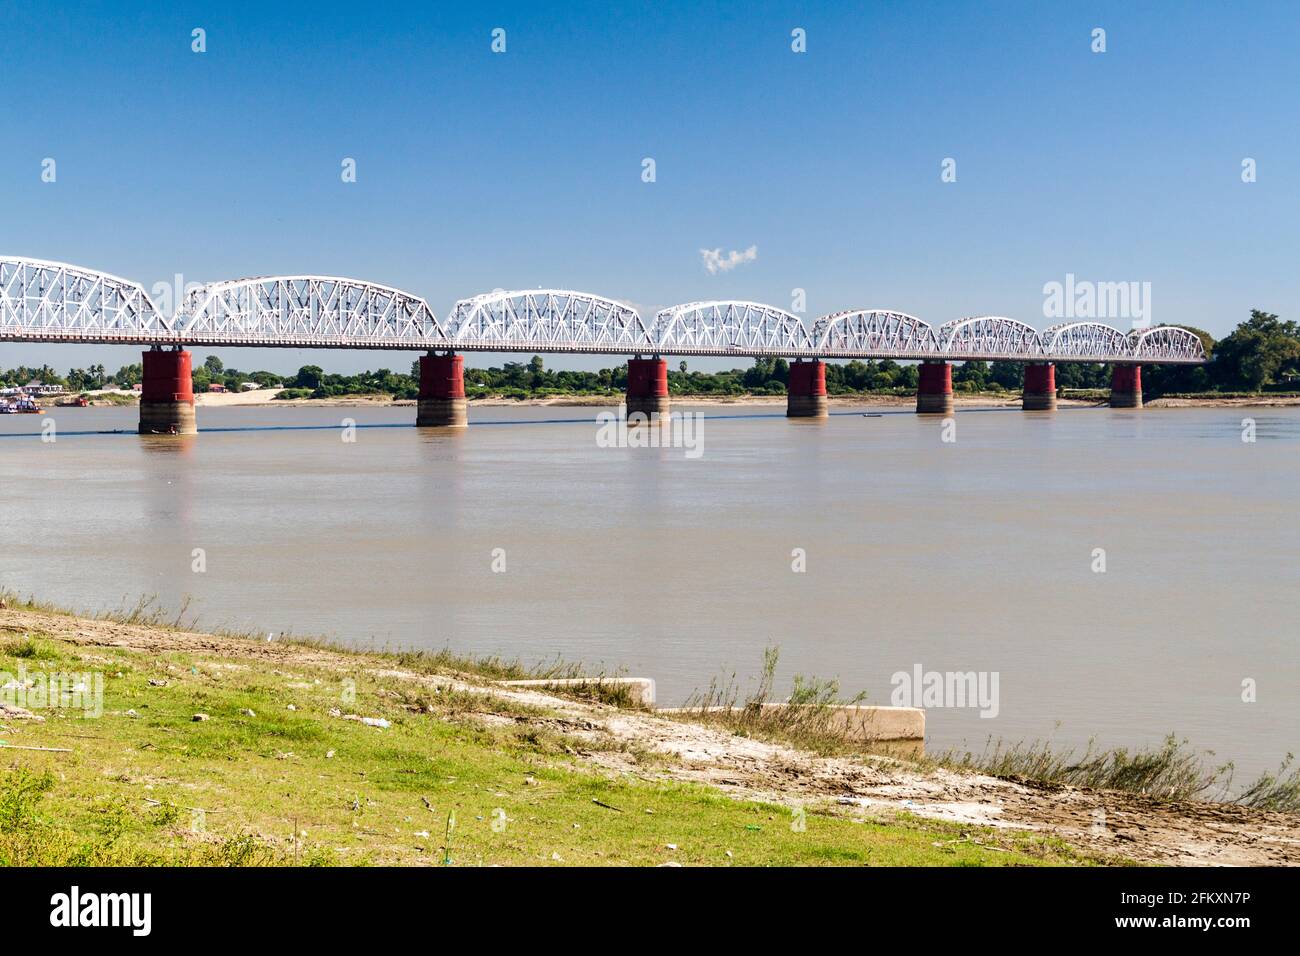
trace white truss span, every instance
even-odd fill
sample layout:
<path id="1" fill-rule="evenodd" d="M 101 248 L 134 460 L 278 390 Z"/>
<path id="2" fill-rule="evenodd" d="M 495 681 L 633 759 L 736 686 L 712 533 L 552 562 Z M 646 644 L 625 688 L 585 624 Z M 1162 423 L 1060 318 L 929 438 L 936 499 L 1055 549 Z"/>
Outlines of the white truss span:
<path id="1" fill-rule="evenodd" d="M 171 329 L 141 285 L 112 275 L 62 263 L 19 257 L 0 257 L 0 340 L 21 341 L 65 341 L 89 343 L 150 343 L 171 340 Z"/>
<path id="2" fill-rule="evenodd" d="M 175 324 L 178 336 L 189 344 L 295 347 L 401 348 L 444 348 L 447 341 L 437 320 L 425 300 L 393 288 L 345 278 L 318 276 L 282 276 L 244 279 L 206 285 L 189 293 Z"/>
<path id="3" fill-rule="evenodd" d="M 1010 355 L 1033 357 L 1041 355 L 1042 349 L 1039 333 L 1033 328 L 1017 320 L 999 316 L 974 316 L 946 323 L 937 330 L 941 352 L 950 355 L 958 355 L 977 360 L 1000 360 Z"/>
<path id="4" fill-rule="evenodd" d="M 942 354 L 935 330 L 922 320 L 904 313 L 873 309 L 843 311 L 826 315 L 815 322 L 812 336 L 817 354 L 826 357 L 887 357 L 903 359 L 939 358 Z"/>
<path id="5" fill-rule="evenodd" d="M 794 315 L 778 308 L 747 301 L 703 301 L 681 305 L 658 312 L 649 334 L 656 350 L 661 353 L 703 355 L 713 354 L 782 355 L 811 354 L 812 342 L 803 322 Z"/>
<path id="6" fill-rule="evenodd" d="M 1039 334 L 1045 357 L 1061 360 L 1089 360 L 1105 362 L 1117 355 L 1123 355 L 1130 349 L 1127 335 L 1116 328 L 1095 322 L 1076 322 L 1051 326 Z"/>
<path id="7" fill-rule="evenodd" d="M 745 301 L 692 302 L 660 311 L 647 329 L 634 307 L 602 296 L 566 290 L 499 291 L 459 301 L 441 326 L 424 299 L 389 287 L 358 280 L 321 276 L 287 276 L 243 279 L 206 285 L 190 293 L 174 319 L 163 316 L 139 283 L 76 266 L 21 257 L 0 257 L 0 341 L 393 349 L 620 354 L 774 356 L 797 358 L 957 361 L 978 360 L 1193 364 L 1207 361 L 1199 337 L 1183 328 L 1161 326 L 1127 333 L 1095 321 L 1054 325 L 1041 333 L 1012 318 L 976 315 L 934 327 L 913 316 L 892 310 L 864 309 L 834 312 L 817 320 L 810 331 L 798 317 L 776 307 Z"/>
<path id="8" fill-rule="evenodd" d="M 1133 358 L 1153 362 L 1167 363 L 1174 362 L 1205 361 L 1203 345 L 1198 335 L 1184 329 L 1168 326 L 1158 326 L 1146 330 L 1135 331 L 1129 335 L 1130 353 Z"/>
<path id="9" fill-rule="evenodd" d="M 568 290 L 534 290 L 530 291 L 497 291 L 457 302 L 447 320 L 448 336 L 455 348 L 469 350 L 545 352 L 643 353 L 653 350 L 653 344 L 637 311 L 626 304 L 596 295 Z"/>

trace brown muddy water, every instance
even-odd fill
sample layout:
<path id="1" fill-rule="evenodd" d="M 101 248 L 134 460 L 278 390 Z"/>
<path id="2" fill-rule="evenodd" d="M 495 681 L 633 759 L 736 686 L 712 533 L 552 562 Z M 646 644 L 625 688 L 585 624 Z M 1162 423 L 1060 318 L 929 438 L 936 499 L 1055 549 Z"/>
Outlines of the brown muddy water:
<path id="1" fill-rule="evenodd" d="M 471 427 L 458 435 L 416 430 L 413 408 L 272 408 L 199 408 L 200 435 L 192 440 L 139 438 L 134 408 L 52 409 L 57 440 L 42 442 L 40 416 L 0 417 L 0 586 L 84 610 L 118 609 L 150 594 L 173 610 L 188 598 L 201 626 L 319 635 L 356 646 L 440 648 L 537 660 L 561 658 L 656 679 L 661 703 L 672 704 L 732 671 L 748 687 L 768 645 L 780 645 L 783 688 L 795 673 L 839 678 L 843 692 L 889 704 L 898 671 L 997 674 L 997 708 L 928 707 L 929 746 L 983 745 L 986 739 L 1050 738 L 1061 745 L 1153 745 L 1171 731 L 1237 765 L 1240 779 L 1272 768 L 1300 742 L 1299 565 L 1300 409 L 999 410 L 958 412 L 954 440 L 945 443 L 940 422 L 903 411 L 835 413 L 826 423 L 789 422 L 778 409 L 703 407 L 702 454 L 679 448 L 600 447 L 594 408 L 471 408 Z M 1242 442 L 1243 419 L 1254 418 L 1256 442 Z M 1243 682 L 1254 682 L 1255 701 L 1243 701 Z M 355 442 L 339 425 L 356 420 Z"/>

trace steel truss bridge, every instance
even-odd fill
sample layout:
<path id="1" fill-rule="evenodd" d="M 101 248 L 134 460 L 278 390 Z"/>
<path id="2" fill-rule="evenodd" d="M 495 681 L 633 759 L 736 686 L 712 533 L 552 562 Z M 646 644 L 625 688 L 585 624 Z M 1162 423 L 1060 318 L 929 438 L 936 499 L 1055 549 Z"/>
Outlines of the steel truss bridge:
<path id="1" fill-rule="evenodd" d="M 661 310 L 648 323 L 628 304 L 602 296 L 569 290 L 497 291 L 458 301 L 441 323 L 423 298 L 390 287 L 348 278 L 303 275 L 248 278 L 207 284 L 188 293 L 174 316 L 166 317 L 139 283 L 90 269 L 37 259 L 0 256 L 0 342 L 59 342 L 171 346 L 390 349 L 548 353 L 910 360 L 1196 364 L 1207 360 L 1199 337 L 1184 329 L 1166 325 L 1126 332 L 1094 321 L 1070 322 L 1039 331 L 1008 316 L 974 316 L 933 326 L 912 315 L 885 309 L 854 309 L 824 315 L 809 329 L 799 317 L 776 307 L 745 301 L 697 301 Z"/>

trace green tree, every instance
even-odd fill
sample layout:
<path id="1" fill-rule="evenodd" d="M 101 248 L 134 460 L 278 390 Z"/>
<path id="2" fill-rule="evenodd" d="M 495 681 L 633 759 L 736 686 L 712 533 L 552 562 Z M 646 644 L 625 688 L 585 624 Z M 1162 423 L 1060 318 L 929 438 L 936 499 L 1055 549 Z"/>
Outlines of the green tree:
<path id="1" fill-rule="evenodd" d="M 1274 314 L 1252 309 L 1250 320 L 1242 323 L 1227 337 L 1214 345 L 1213 379 L 1222 387 L 1232 390 L 1256 391 L 1300 367 L 1300 328 L 1292 321 L 1283 322 Z"/>
<path id="2" fill-rule="evenodd" d="M 752 366 L 743 373 L 742 383 L 747 389 L 756 390 L 762 387 L 769 378 L 771 371 L 771 359 L 763 357 L 756 357 Z"/>
<path id="3" fill-rule="evenodd" d="M 1023 363 L 1007 361 L 993 361 L 989 367 L 986 381 L 1009 390 L 1016 390 L 1023 386 L 1024 367 Z"/>
<path id="4" fill-rule="evenodd" d="M 112 377 L 114 384 L 123 389 L 129 389 L 142 381 L 142 366 L 139 364 L 135 364 L 121 367 Z"/>
<path id="5" fill-rule="evenodd" d="M 968 361 L 955 368 L 952 377 L 954 386 L 966 391 L 982 391 L 986 386 L 989 369 L 988 363 L 981 361 Z"/>
<path id="6" fill-rule="evenodd" d="M 301 367 L 291 383 L 291 387 L 308 388 L 315 390 L 321 387 L 324 373 L 320 366 L 309 365 Z"/>

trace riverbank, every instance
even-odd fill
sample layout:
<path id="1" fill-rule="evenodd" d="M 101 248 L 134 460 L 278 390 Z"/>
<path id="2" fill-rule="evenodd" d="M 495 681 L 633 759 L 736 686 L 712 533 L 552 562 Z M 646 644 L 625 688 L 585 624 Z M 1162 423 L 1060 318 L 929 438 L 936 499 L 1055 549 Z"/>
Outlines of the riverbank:
<path id="1" fill-rule="evenodd" d="M 12 678 L 57 672 L 90 673 L 89 688 L 102 687 L 101 713 L 30 708 L 39 719 L 0 715 L 0 861 L 15 863 L 273 863 L 750 865 L 859 864 L 885 865 L 1154 863 L 1251 865 L 1300 863 L 1300 817 L 1292 814 L 1027 782 L 866 754 L 823 754 L 744 736 L 693 719 L 498 685 L 495 678 L 518 675 L 499 662 L 460 661 L 447 655 L 355 653 L 316 644 L 189 632 L 161 625 L 85 618 L 16 603 L 0 610 L 0 669 Z"/>
<path id="2" fill-rule="evenodd" d="M 352 395 L 322 398 L 278 399 L 281 388 L 266 388 L 241 392 L 196 394 L 195 399 L 197 407 L 367 407 L 414 406 L 415 400 L 394 398 L 388 394 Z M 1283 407 L 1300 406 L 1300 394 L 1254 395 L 1204 393 L 1197 395 L 1176 395 L 1148 400 L 1145 406 L 1153 408 Z M 500 396 L 470 397 L 469 406 L 494 407 L 610 407 L 622 401 L 621 393 L 602 395 L 551 395 L 519 399 Z M 674 406 L 692 407 L 704 405 L 753 407 L 786 407 L 786 395 L 673 395 L 671 400 Z M 833 408 L 883 407 L 888 408 L 910 408 L 915 406 L 915 395 L 909 394 L 861 393 L 829 396 L 828 403 Z M 1020 407 L 1022 397 L 1016 392 L 954 393 L 955 408 Z M 138 402 L 138 393 L 121 390 L 103 390 L 88 393 L 92 406 L 134 404 Z M 1058 400 L 1059 407 L 1091 407 L 1107 403 L 1104 392 L 1082 397 L 1063 397 Z"/>

